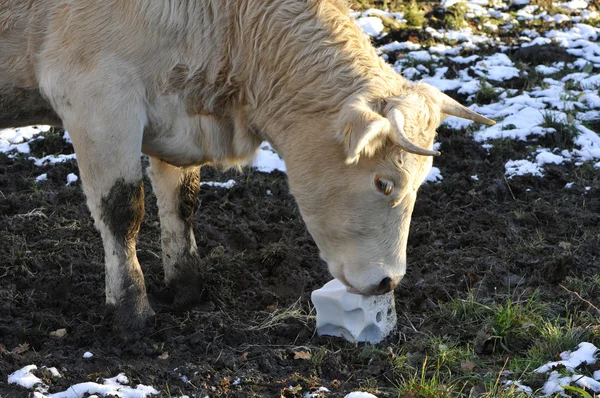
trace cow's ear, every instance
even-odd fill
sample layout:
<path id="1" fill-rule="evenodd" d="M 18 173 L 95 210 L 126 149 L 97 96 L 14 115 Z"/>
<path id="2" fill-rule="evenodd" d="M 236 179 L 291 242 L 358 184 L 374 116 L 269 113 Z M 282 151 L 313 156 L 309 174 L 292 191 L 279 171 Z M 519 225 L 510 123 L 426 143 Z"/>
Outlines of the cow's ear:
<path id="1" fill-rule="evenodd" d="M 346 163 L 351 164 L 358 162 L 361 155 L 372 156 L 385 142 L 388 138 L 390 133 L 390 123 L 388 119 L 383 117 L 369 108 L 366 104 L 350 105 L 343 110 L 340 119 L 339 133 L 345 147 L 347 156 Z"/>

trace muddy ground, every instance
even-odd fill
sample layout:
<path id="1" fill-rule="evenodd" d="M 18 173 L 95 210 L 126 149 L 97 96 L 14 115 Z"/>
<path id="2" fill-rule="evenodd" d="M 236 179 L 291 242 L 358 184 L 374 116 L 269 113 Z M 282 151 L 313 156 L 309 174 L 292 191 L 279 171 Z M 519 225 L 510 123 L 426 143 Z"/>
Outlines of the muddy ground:
<path id="1" fill-rule="evenodd" d="M 140 235 L 138 253 L 157 314 L 155 324 L 139 335 L 121 336 L 103 318 L 104 276 L 101 242 L 85 204 L 80 184 L 65 186 L 67 173 L 77 173 L 75 161 L 39 169 L 23 156 L 13 158 L 0 154 L 0 395 L 7 397 L 27 396 L 26 390 L 5 384 L 8 374 L 28 364 L 56 366 L 65 378 L 48 380 L 52 391 L 60 391 L 75 383 L 126 373 L 134 383 L 152 384 L 167 396 L 181 393 L 216 396 L 299 396 L 318 386 L 327 386 L 335 397 L 359 388 L 376 387 L 380 394 L 393 393 L 397 378 L 389 362 L 339 339 L 316 336 L 309 298 L 311 291 L 330 279 L 305 228 L 282 173 L 265 174 L 253 171 L 219 173 L 205 167 L 202 179 L 225 181 L 232 177 L 239 183 L 231 189 L 203 187 L 198 199 L 199 209 L 195 217 L 195 233 L 203 258 L 199 266 L 210 270 L 210 280 L 205 301 L 198 307 L 178 314 L 160 302 L 162 276 L 157 211 L 149 180 L 145 180 L 147 213 Z M 416 205 L 408 249 L 408 274 L 396 292 L 399 334 L 379 347 L 392 350 L 417 347 L 424 335 L 455 336 L 457 341 L 475 341 L 478 330 L 458 327 L 434 315 L 436 307 L 471 290 L 484 302 L 508 293 L 523 295 L 536 289 L 537 295 L 557 304 L 548 311 L 567 311 L 565 306 L 586 307 L 559 286 L 567 278 L 598 274 L 600 267 L 600 208 L 598 171 L 590 167 L 548 167 L 545 178 L 529 177 L 504 178 L 504 164 L 517 148 L 512 144 L 498 145 L 488 153 L 465 134 L 440 130 L 443 155 L 435 161 L 445 177 L 441 183 L 423 185 Z M 49 132 L 47 139 L 34 146 L 34 154 L 72 152 L 72 147 Z M 502 361 L 495 352 L 481 352 L 478 357 L 489 362 Z M 312 352 L 312 359 L 294 359 L 297 351 Z M 37 184 L 34 177 L 46 171 L 49 180 Z M 65 328 L 67 335 L 57 339 L 50 332 Z M 85 350 L 95 353 L 93 359 L 82 359 Z M 599 295 L 592 292 L 588 298 L 598 303 Z M 571 189 L 563 189 L 567 182 L 576 182 Z M 288 391 L 290 386 L 302 386 L 302 390 Z M 180 375 L 186 375 L 190 382 L 185 384 Z"/>

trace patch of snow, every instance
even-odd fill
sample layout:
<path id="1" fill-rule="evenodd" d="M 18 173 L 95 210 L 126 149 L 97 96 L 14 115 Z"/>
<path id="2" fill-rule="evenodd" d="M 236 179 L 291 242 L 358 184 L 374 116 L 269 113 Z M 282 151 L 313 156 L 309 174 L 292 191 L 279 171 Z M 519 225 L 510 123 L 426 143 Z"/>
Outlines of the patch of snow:
<path id="1" fill-rule="evenodd" d="M 348 394 L 343 398 L 377 398 L 376 396 L 367 392 L 352 392 Z"/>
<path id="2" fill-rule="evenodd" d="M 447 71 L 448 71 L 448 67 L 441 67 L 437 68 L 433 77 L 427 77 L 422 80 L 427 83 L 432 85 L 442 91 L 455 90 L 462 86 L 464 83 L 456 79 L 445 79 L 444 77 Z"/>
<path id="3" fill-rule="evenodd" d="M 540 46 L 548 45 L 552 43 L 552 39 L 542 37 L 538 37 L 530 41 L 526 42 L 520 46 L 524 48 L 529 47 L 537 45 L 542 45 Z"/>
<path id="4" fill-rule="evenodd" d="M 62 154 L 54 155 L 49 155 L 39 159 L 34 157 L 30 157 L 29 159 L 34 160 L 36 166 L 41 167 L 47 165 L 53 165 L 57 163 L 63 163 L 67 161 L 76 159 L 76 154 L 74 153 L 66 155 Z"/>
<path id="5" fill-rule="evenodd" d="M 538 373 L 546 373 L 550 370 L 558 366 L 566 368 L 568 370 L 573 371 L 584 362 L 588 364 L 594 364 L 596 361 L 595 354 L 599 351 L 597 347 L 590 343 L 583 342 L 578 345 L 578 349 L 575 351 L 566 351 L 560 354 L 562 361 L 551 362 L 536 369 L 534 371 Z"/>
<path id="6" fill-rule="evenodd" d="M 76 174 L 72 173 L 71 173 L 67 175 L 67 181 L 66 186 L 68 186 L 77 181 L 78 180 L 78 176 Z"/>
<path id="7" fill-rule="evenodd" d="M 473 121 L 453 116 L 449 116 L 441 123 L 448 127 L 455 130 L 460 130 L 465 129 L 475 123 Z"/>
<path id="8" fill-rule="evenodd" d="M 161 394 L 155 388 L 140 384 L 133 388 L 126 385 L 130 380 L 122 373 L 112 378 L 105 379 L 103 384 L 92 382 L 86 382 L 77 384 L 70 387 L 66 390 L 62 392 L 50 394 L 41 392 L 34 392 L 34 398 L 78 398 L 88 394 L 98 394 L 104 396 L 118 396 L 124 398 L 145 398 L 154 395 Z"/>
<path id="9" fill-rule="evenodd" d="M 600 96 L 594 93 L 592 93 L 588 92 L 580 96 L 579 99 L 582 103 L 586 104 L 591 108 L 600 108 Z M 599 117 L 596 117 L 592 118 L 587 120 L 590 120 L 599 119 L 597 118 Z"/>
<path id="10" fill-rule="evenodd" d="M 401 71 L 402 75 L 404 75 L 407 79 L 412 80 L 416 79 L 415 78 L 415 76 L 420 76 L 420 74 L 421 74 L 419 70 L 413 67 L 411 67 Z"/>
<path id="11" fill-rule="evenodd" d="M 536 156 L 536 160 L 538 164 L 542 165 L 551 163 L 552 164 L 558 164 L 556 165 L 562 164 L 565 160 L 566 159 L 562 156 L 558 155 L 552 153 L 547 150 L 543 150 Z"/>
<path id="12" fill-rule="evenodd" d="M 51 367 L 49 368 L 45 366 L 43 366 L 43 368 L 48 370 L 52 375 L 53 377 L 57 378 L 61 378 L 62 376 L 58 370 L 57 371 L 56 367 Z"/>
<path id="13" fill-rule="evenodd" d="M 480 81 L 476 80 L 471 81 L 464 83 L 463 82 L 458 90 L 459 95 L 460 94 L 464 94 L 471 95 L 476 93 L 481 89 L 481 85 Z"/>
<path id="14" fill-rule="evenodd" d="M 440 91 L 444 91 L 455 90 L 465 84 L 458 80 L 452 79 L 447 79 L 436 77 L 424 77 L 423 81 L 433 86 L 438 88 Z"/>
<path id="15" fill-rule="evenodd" d="M 237 184 L 235 180 L 231 179 L 226 182 L 213 182 L 215 181 L 200 182 L 201 186 L 221 187 L 222 188 L 229 189 L 236 185 Z"/>
<path id="16" fill-rule="evenodd" d="M 569 10 L 579 10 L 584 9 L 588 7 L 588 2 L 584 0 L 573 0 L 566 3 L 562 3 L 558 6 Z"/>
<path id="17" fill-rule="evenodd" d="M 82 357 L 85 359 L 93 358 L 94 354 L 88 351 L 89 352 L 85 352 Z"/>
<path id="18" fill-rule="evenodd" d="M 39 182 L 46 181 L 48 177 L 47 178 L 47 173 L 44 173 L 36 177 L 36 182 Z"/>
<path id="19" fill-rule="evenodd" d="M 388 51 L 395 51 L 404 50 L 413 51 L 418 50 L 421 48 L 421 44 L 415 43 L 408 41 L 400 43 L 396 41 L 395 41 L 379 47 L 376 49 L 381 52 Z"/>
<path id="20" fill-rule="evenodd" d="M 37 365 L 28 365 L 14 372 L 8 376 L 8 384 L 16 384 L 25 388 L 30 389 L 39 384 L 43 384 L 41 380 L 38 377 L 31 373 L 32 371 L 37 369 Z"/>
<path id="21" fill-rule="evenodd" d="M 595 89 L 599 87 L 600 87 L 600 74 L 596 74 L 596 75 L 591 76 L 580 81 L 581 86 L 584 90 L 589 89 Z"/>
<path id="22" fill-rule="evenodd" d="M 530 174 L 530 175 L 542 177 L 543 173 L 539 165 L 528 160 L 509 160 L 505 165 L 506 174 L 509 179 L 511 179 L 515 176 L 525 175 Z"/>
<path id="23" fill-rule="evenodd" d="M 355 20 L 356 24 L 367 34 L 372 37 L 376 37 L 380 36 L 384 29 L 383 23 L 381 19 L 373 16 L 374 17 L 362 17 Z"/>
<path id="24" fill-rule="evenodd" d="M 406 55 L 407 58 L 417 61 L 424 62 L 428 62 L 433 60 L 432 56 L 428 51 L 424 50 L 421 50 L 417 51 L 413 51 L 407 54 Z"/>
<path id="25" fill-rule="evenodd" d="M 428 182 L 439 183 L 443 180 L 443 176 L 441 174 L 440 169 L 436 167 L 432 167 L 430 171 L 425 180 L 425 182 Z"/>
<path id="26" fill-rule="evenodd" d="M 560 374 L 556 371 L 552 371 L 548 379 L 542 388 L 541 391 L 544 395 L 549 396 L 557 393 L 562 394 L 565 390 L 560 386 L 569 385 L 572 379 L 571 376 L 560 377 Z"/>
<path id="27" fill-rule="evenodd" d="M 516 387 L 516 391 L 522 391 L 528 394 L 532 394 L 533 392 L 532 388 L 524 385 L 518 381 L 510 381 L 510 380 L 506 382 L 506 385 L 515 385 Z"/>
<path id="28" fill-rule="evenodd" d="M 557 14 L 550 18 L 554 20 L 554 22 L 558 24 L 569 21 L 570 19 L 567 15 L 563 14 Z"/>
<path id="29" fill-rule="evenodd" d="M 37 126 L 29 126 L 25 127 L 4 129 L 0 129 L 0 141 L 5 141 L 11 144 L 15 144 L 25 142 L 31 140 L 35 136 L 43 132 L 48 132 L 51 128 L 51 126 L 43 125 L 39 125 Z"/>
<path id="30" fill-rule="evenodd" d="M 535 18 L 534 13 L 538 10 L 539 6 L 535 5 L 528 5 L 523 8 L 517 11 L 516 14 L 517 20 L 532 20 Z"/>
<path id="31" fill-rule="evenodd" d="M 543 75 L 551 75 L 556 73 L 560 71 L 561 69 L 555 67 L 551 67 L 543 65 L 537 65 L 535 69 L 537 72 Z"/>
<path id="32" fill-rule="evenodd" d="M 540 36 L 540 35 L 537 31 L 529 29 L 526 29 L 522 31 L 521 34 L 530 38 L 535 38 Z"/>
<path id="33" fill-rule="evenodd" d="M 496 53 L 496 54 L 489 56 L 478 62 L 476 64 L 472 69 L 477 75 L 495 81 L 501 81 L 508 80 L 515 77 L 518 77 L 520 72 L 514 65 L 507 55 L 502 53 Z"/>
<path id="34" fill-rule="evenodd" d="M 589 161 L 597 159 L 600 159 L 600 136 L 596 133 L 586 127 L 582 125 L 578 125 L 577 127 L 580 133 L 574 140 L 574 143 L 581 148 L 573 151 L 577 157 L 581 160 L 585 161 Z"/>
<path id="35" fill-rule="evenodd" d="M 517 139 L 525 141 L 529 135 L 545 135 L 546 129 L 535 125 L 542 122 L 542 115 L 539 110 L 532 107 L 519 105 L 514 105 L 506 107 L 496 114 L 496 118 L 503 116 L 506 112 L 510 115 L 495 125 L 485 128 L 475 133 L 474 138 L 476 141 L 483 142 L 492 139 L 497 139 L 506 138 Z"/>
<path id="36" fill-rule="evenodd" d="M 319 387 L 319 388 L 312 392 L 309 392 L 304 395 L 304 398 L 317 398 L 317 397 L 321 396 L 322 393 L 328 393 L 331 391 L 325 387 Z"/>
<path id="37" fill-rule="evenodd" d="M 285 163 L 273 149 L 269 144 L 265 142 L 261 145 L 253 162 L 252 166 L 261 172 L 272 172 L 276 170 L 286 172 L 286 167 Z"/>
<path id="38" fill-rule="evenodd" d="M 489 21 L 484 22 L 483 26 L 495 32 L 499 29 L 497 25 L 488 20 Z"/>
<path id="39" fill-rule="evenodd" d="M 453 62 L 461 64 L 466 64 L 471 63 L 475 61 L 480 58 L 478 55 L 472 55 L 468 57 L 457 56 L 455 57 L 450 57 L 450 60 Z"/>
<path id="40" fill-rule="evenodd" d="M 28 143 L 20 143 L 22 144 L 18 144 L 14 145 L 14 148 L 20 153 L 29 154 L 30 152 L 30 147 Z"/>
<path id="41" fill-rule="evenodd" d="M 463 4 L 464 2 L 464 0 L 444 0 L 441 2 L 441 6 L 445 9 L 446 9 L 454 5 L 462 2 Z"/>

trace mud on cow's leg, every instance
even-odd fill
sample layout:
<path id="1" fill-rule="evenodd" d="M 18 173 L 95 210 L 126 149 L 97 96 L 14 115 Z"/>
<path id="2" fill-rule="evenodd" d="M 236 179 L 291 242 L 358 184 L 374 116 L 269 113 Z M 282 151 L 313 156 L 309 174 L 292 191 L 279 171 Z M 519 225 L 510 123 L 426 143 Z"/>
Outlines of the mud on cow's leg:
<path id="1" fill-rule="evenodd" d="M 115 326 L 124 331 L 142 329 L 154 313 L 148 301 L 143 273 L 136 255 L 136 240 L 144 214 L 144 195 L 141 177 L 141 163 L 136 170 L 121 164 L 122 169 L 109 167 L 104 170 L 93 169 L 90 155 L 85 158 L 79 153 L 86 153 L 85 148 L 78 152 L 78 163 L 89 208 L 94 218 L 96 226 L 101 233 L 105 252 L 105 288 L 106 302 L 109 312 L 113 314 Z"/>
<path id="2" fill-rule="evenodd" d="M 174 307 L 184 307 L 195 303 L 201 300 L 204 286 L 203 277 L 200 267 L 200 259 L 193 231 L 192 219 L 196 209 L 196 200 L 200 187 L 200 167 L 181 168 L 170 165 L 156 158 L 151 158 L 149 172 L 157 199 L 161 226 L 161 238 L 165 283 L 174 293 Z"/>
<path id="3" fill-rule="evenodd" d="M 155 315 L 148 302 L 143 274 L 136 255 L 136 240 L 144 214 L 144 194 L 142 181 L 126 183 L 124 179 L 118 179 L 107 194 L 102 198 L 100 208 L 100 216 L 102 225 L 100 229 L 106 231 L 103 235 L 106 253 L 106 292 L 107 304 L 114 307 L 116 324 L 127 329 L 139 329 L 144 326 L 147 318 Z M 107 253 L 112 250 L 111 256 Z"/>

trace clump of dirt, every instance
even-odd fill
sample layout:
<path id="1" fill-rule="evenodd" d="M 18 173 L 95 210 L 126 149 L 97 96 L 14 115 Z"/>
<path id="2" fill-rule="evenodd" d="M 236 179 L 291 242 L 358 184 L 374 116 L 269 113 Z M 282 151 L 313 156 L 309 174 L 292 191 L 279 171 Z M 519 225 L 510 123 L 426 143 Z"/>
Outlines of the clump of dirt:
<path id="1" fill-rule="evenodd" d="M 527 47 L 520 47 L 509 56 L 514 60 L 534 66 L 542 64 L 547 65 L 557 62 L 563 62 L 567 63 L 572 62 L 577 58 L 570 54 L 569 54 L 565 48 L 557 45 L 547 44 L 549 45 L 535 45 Z"/>

